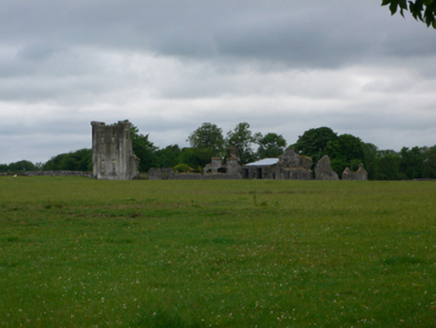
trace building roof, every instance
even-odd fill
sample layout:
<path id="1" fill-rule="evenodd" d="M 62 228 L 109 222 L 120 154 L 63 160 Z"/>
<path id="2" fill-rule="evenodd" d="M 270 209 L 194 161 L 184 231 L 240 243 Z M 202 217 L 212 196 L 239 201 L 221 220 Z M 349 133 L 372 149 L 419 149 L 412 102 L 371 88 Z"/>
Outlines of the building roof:
<path id="1" fill-rule="evenodd" d="M 247 166 L 268 166 L 277 164 L 279 160 L 278 158 L 267 158 L 251 163 L 247 163 L 249 164 L 244 165 L 244 167 Z"/>

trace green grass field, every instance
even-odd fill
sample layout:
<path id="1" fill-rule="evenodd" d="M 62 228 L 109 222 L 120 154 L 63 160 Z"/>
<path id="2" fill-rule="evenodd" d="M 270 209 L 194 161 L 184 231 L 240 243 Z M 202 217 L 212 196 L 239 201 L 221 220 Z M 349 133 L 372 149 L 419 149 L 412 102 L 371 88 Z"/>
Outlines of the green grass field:
<path id="1" fill-rule="evenodd" d="M 436 182 L 418 182 L 224 181 L 105 181 L 67 177 L 0 177 L 0 327 L 99 327 L 104 326 L 189 327 L 436 327 Z"/>

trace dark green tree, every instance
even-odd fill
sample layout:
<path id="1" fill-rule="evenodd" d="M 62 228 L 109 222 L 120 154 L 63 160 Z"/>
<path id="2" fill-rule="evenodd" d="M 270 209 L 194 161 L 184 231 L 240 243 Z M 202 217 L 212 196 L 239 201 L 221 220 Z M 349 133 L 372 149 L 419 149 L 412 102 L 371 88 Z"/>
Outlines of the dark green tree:
<path id="1" fill-rule="evenodd" d="M 433 26 L 431 27 L 436 28 L 436 22 L 435 18 L 436 12 L 436 0 L 416 0 L 412 1 L 402 0 L 382 0 L 382 6 L 389 6 L 392 16 L 399 11 L 404 18 L 404 11 L 409 10 L 412 16 L 417 20 L 424 22 L 428 27 Z"/>
<path id="2" fill-rule="evenodd" d="M 423 150 L 423 177 L 429 179 L 436 179 L 436 145 L 434 146 L 429 148 L 425 147 Z"/>
<path id="3" fill-rule="evenodd" d="M 155 154 L 155 162 L 158 168 L 170 168 L 175 166 L 180 163 L 179 162 L 179 158 L 182 152 L 178 145 L 170 145 L 166 147 L 165 148 L 156 150 L 154 154 Z"/>
<path id="4" fill-rule="evenodd" d="M 259 147 L 257 151 L 258 155 L 258 158 L 274 158 L 278 157 L 284 153 L 286 146 L 286 141 L 283 136 L 275 133 L 269 133 L 264 136 L 260 137 L 258 141 Z"/>
<path id="5" fill-rule="evenodd" d="M 400 166 L 400 173 L 402 179 L 412 179 L 423 178 L 423 151 L 418 147 L 414 147 L 409 150 L 407 147 L 403 147 L 400 152 L 401 159 Z"/>
<path id="6" fill-rule="evenodd" d="M 364 151 L 364 166 L 368 173 L 368 178 L 369 180 L 373 180 L 377 179 L 378 173 L 378 163 L 377 165 L 378 157 L 377 155 L 378 149 L 374 144 L 368 143 L 363 143 Z"/>
<path id="7" fill-rule="evenodd" d="M 378 162 L 378 180 L 401 180 L 400 169 L 401 157 L 394 151 L 388 150 L 390 151 L 383 151 L 379 152 L 380 156 Z"/>
<path id="8" fill-rule="evenodd" d="M 357 170 L 360 163 L 364 163 L 365 153 L 364 145 L 360 138 L 353 136 L 349 134 L 344 134 L 339 136 L 336 140 L 330 141 L 325 148 L 326 154 L 328 154 L 331 160 L 332 168 L 338 173 L 339 177 L 347 166 L 352 170 Z"/>
<path id="9" fill-rule="evenodd" d="M 146 172 L 152 167 L 156 167 L 156 161 L 154 152 L 157 149 L 151 141 L 149 141 L 149 135 L 144 135 L 139 133 L 139 129 L 136 126 L 132 125 L 130 132 L 131 136 L 133 152 L 138 157 L 139 161 L 139 172 Z"/>
<path id="10" fill-rule="evenodd" d="M 92 149 L 82 149 L 74 152 L 66 153 L 57 155 L 53 157 L 48 161 L 42 165 L 42 170 L 47 171 L 60 170 L 83 171 L 92 171 Z"/>
<path id="11" fill-rule="evenodd" d="M 326 154 L 326 148 L 329 142 L 337 140 L 338 136 L 331 128 L 325 127 L 320 127 L 305 131 L 301 137 L 300 135 L 294 146 L 295 151 L 305 155 L 311 157 L 314 163 L 314 164 L 318 162 L 320 158 Z"/>
<path id="12" fill-rule="evenodd" d="M 206 149 L 210 149 L 214 157 L 215 156 L 219 156 L 223 151 L 224 142 L 224 138 L 222 133 L 222 129 L 218 127 L 214 124 L 205 122 L 198 128 L 189 136 L 187 140 L 190 144 L 192 148 Z"/>
<path id="13" fill-rule="evenodd" d="M 0 164 L 0 172 L 8 172 L 8 164 Z"/>
<path id="14" fill-rule="evenodd" d="M 14 163 L 10 163 L 8 166 L 8 171 L 13 172 L 20 172 L 31 171 L 35 171 L 36 169 L 35 165 L 31 162 L 26 160 L 22 160 Z"/>
<path id="15" fill-rule="evenodd" d="M 238 160 L 241 165 L 254 161 L 258 158 L 252 148 L 253 144 L 257 143 L 259 138 L 261 137 L 260 133 L 254 133 L 250 130 L 250 126 L 247 122 L 242 122 L 235 127 L 233 131 L 228 131 L 226 141 L 227 146 L 231 146 L 236 147 L 238 156 Z"/>
<path id="16" fill-rule="evenodd" d="M 211 159 L 214 155 L 213 150 L 206 148 L 184 148 L 181 153 L 179 157 L 179 164 L 185 164 L 193 169 L 194 172 L 202 172 L 205 165 L 211 162 Z"/>

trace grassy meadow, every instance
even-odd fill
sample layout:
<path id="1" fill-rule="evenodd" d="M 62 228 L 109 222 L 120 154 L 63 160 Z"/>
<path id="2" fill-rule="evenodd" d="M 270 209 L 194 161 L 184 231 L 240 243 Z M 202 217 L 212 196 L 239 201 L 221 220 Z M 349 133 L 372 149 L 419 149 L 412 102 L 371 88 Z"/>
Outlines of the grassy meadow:
<path id="1" fill-rule="evenodd" d="M 0 177 L 0 327 L 94 327 L 111 326 L 146 327 L 436 327 L 436 182 L 269 181 L 265 180 L 223 181 L 106 181 L 69 177 Z"/>

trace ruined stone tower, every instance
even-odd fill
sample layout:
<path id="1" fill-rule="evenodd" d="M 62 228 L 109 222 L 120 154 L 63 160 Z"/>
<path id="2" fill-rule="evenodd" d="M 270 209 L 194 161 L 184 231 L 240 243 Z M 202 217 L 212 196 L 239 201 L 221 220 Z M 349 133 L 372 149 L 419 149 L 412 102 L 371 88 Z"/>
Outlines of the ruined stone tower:
<path id="1" fill-rule="evenodd" d="M 133 153 L 132 143 L 130 135 L 130 131 L 131 123 L 126 120 L 111 125 L 107 125 L 102 122 L 91 122 L 92 127 L 93 173 L 93 177 L 98 179 L 115 180 L 127 180 L 134 179 L 139 177 L 138 164 L 138 160 Z"/>

